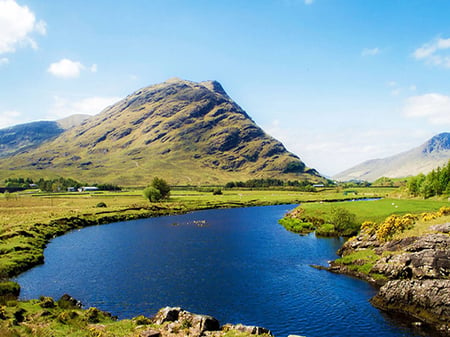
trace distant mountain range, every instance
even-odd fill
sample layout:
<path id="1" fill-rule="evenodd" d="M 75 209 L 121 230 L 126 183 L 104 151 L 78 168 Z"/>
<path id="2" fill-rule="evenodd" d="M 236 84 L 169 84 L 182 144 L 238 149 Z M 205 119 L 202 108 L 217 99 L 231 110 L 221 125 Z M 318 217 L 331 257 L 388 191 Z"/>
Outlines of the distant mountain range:
<path id="1" fill-rule="evenodd" d="M 434 169 L 447 163 L 450 159 L 450 133 L 442 133 L 433 137 L 422 145 L 409 151 L 398 154 L 387 158 L 381 159 L 370 160 L 335 175 L 333 179 L 340 181 L 361 180 L 365 180 L 371 182 L 381 177 L 397 178 L 411 176 L 421 173 L 427 173 Z"/>
<path id="2" fill-rule="evenodd" d="M 271 178 L 319 181 L 323 179 L 314 169 L 307 168 L 300 158 L 286 150 L 283 144 L 265 133 L 226 93 L 217 81 L 209 81 L 198 83 L 177 79 L 172 79 L 163 83 L 140 89 L 93 117 L 53 122 L 36 122 L 0 130 L 0 146 L 3 158 L 0 162 L 0 179 L 12 176 L 30 177 L 51 176 L 64 176 L 91 182 L 112 183 L 123 185 L 146 185 L 155 176 L 166 178 L 172 184 L 180 185 L 195 184 L 218 184 L 226 182 L 256 178 Z"/>
<path id="3" fill-rule="evenodd" d="M 0 129 L 0 158 L 7 157 L 23 151 L 31 149 L 36 147 L 47 141 L 56 137 L 63 133 L 64 131 L 80 124 L 91 116 L 78 114 L 56 121 L 41 121 L 26 123 L 2 129 Z"/>

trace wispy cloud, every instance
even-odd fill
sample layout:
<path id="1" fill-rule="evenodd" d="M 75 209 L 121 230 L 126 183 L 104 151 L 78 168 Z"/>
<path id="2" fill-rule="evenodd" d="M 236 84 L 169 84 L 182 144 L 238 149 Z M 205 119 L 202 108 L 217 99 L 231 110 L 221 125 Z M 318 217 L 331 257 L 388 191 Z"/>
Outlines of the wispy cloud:
<path id="1" fill-rule="evenodd" d="M 100 96 L 88 97 L 81 99 L 75 100 L 57 96 L 53 96 L 53 104 L 47 116 L 48 119 L 58 119 L 69 116 L 73 114 L 87 114 L 92 115 L 96 114 L 100 112 L 105 108 L 115 103 L 121 99 L 120 97 L 102 97 Z"/>
<path id="2" fill-rule="evenodd" d="M 450 68 L 450 54 L 448 50 L 450 47 L 450 38 L 438 38 L 426 43 L 419 48 L 414 51 L 413 57 L 418 60 L 423 60 L 425 63 L 436 66 L 440 66 L 446 68 Z"/>
<path id="3" fill-rule="evenodd" d="M 306 5 L 310 5 L 314 3 L 313 2 L 316 0 L 304 0 L 304 4 Z"/>
<path id="4" fill-rule="evenodd" d="M 374 48 L 364 48 L 361 53 L 362 56 L 374 56 L 380 54 L 381 50 L 377 47 Z"/>
<path id="5" fill-rule="evenodd" d="M 87 68 L 80 62 L 64 58 L 57 62 L 51 64 L 47 70 L 50 73 L 56 77 L 67 79 L 75 78 L 79 77 L 82 70 L 88 70 L 93 73 L 97 72 L 97 64 L 93 64 L 91 67 Z"/>
<path id="6" fill-rule="evenodd" d="M 403 110 L 404 116 L 411 118 L 425 118 L 430 124 L 445 125 L 450 125 L 450 96 L 448 96 L 436 93 L 430 93 L 422 95 L 409 97 L 406 101 Z"/>
<path id="7" fill-rule="evenodd" d="M 47 31 L 45 22 L 41 20 L 37 21 L 33 12 L 26 6 L 21 6 L 13 0 L 0 0 L 0 54 L 15 52 L 18 47 L 23 47 L 27 46 L 37 50 L 38 45 L 32 37 L 33 33 L 35 32 L 42 35 L 45 35 Z"/>
<path id="8" fill-rule="evenodd" d="M 5 57 L 1 57 L 0 60 L 0 66 L 3 65 L 4 65 L 9 63 L 9 59 Z"/>
<path id="9" fill-rule="evenodd" d="M 15 125 L 21 123 L 20 119 L 21 115 L 21 113 L 17 111 L 2 111 L 4 112 L 0 112 L 0 129 L 3 128 Z"/>

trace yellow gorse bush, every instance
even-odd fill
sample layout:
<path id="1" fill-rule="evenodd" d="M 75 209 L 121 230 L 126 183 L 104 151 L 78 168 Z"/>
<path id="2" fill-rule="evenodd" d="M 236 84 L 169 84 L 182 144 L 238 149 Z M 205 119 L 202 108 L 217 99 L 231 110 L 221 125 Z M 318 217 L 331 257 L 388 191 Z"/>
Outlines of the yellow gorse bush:
<path id="1" fill-rule="evenodd" d="M 393 237 L 394 235 L 412 227 L 417 219 L 417 216 L 410 214 L 406 214 L 402 216 L 396 215 L 392 215 L 385 219 L 384 222 L 379 225 L 376 231 L 376 236 L 379 241 L 385 241 Z"/>

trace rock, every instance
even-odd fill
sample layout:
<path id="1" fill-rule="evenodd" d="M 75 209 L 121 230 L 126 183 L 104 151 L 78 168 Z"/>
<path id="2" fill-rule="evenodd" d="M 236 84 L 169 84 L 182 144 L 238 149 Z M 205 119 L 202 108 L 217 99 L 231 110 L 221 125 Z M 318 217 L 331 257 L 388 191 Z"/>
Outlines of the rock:
<path id="1" fill-rule="evenodd" d="M 430 226 L 430 229 L 434 231 L 445 233 L 450 233 L 450 223 L 444 223 L 446 224 L 441 224 Z"/>
<path id="2" fill-rule="evenodd" d="M 403 313 L 427 323 L 450 336 L 450 236 L 444 233 L 450 233 L 450 223 L 432 226 L 429 228 L 437 232 L 414 237 L 410 237 L 379 243 L 375 236 L 363 232 L 354 239 L 347 241 L 338 252 L 342 257 L 363 249 L 372 249 L 378 257 L 374 262 L 369 274 L 356 272 L 351 268 L 359 262 L 355 260 L 352 265 L 346 265 L 332 261 L 328 270 L 333 272 L 349 274 L 381 286 L 379 293 L 371 300 L 373 305 L 383 310 Z M 371 275 L 378 276 L 372 279 Z M 379 277 L 380 273 L 384 278 Z"/>
<path id="3" fill-rule="evenodd" d="M 141 332 L 139 336 L 142 337 L 160 337 L 161 335 L 161 333 L 159 331 L 151 329 L 147 330 L 146 330 L 142 332 Z"/>
<path id="4" fill-rule="evenodd" d="M 248 326 L 240 324 L 234 325 L 230 324 L 226 324 L 223 328 L 223 330 L 227 331 L 232 330 L 236 330 L 238 331 L 256 335 L 260 335 L 265 334 L 272 335 L 271 331 L 265 328 L 256 326 Z"/>
<path id="5" fill-rule="evenodd" d="M 193 335 L 199 336 L 203 334 L 207 331 L 216 331 L 220 330 L 220 323 L 216 318 L 206 315 L 194 314 L 177 307 L 166 307 L 159 310 L 154 319 L 155 324 L 159 324 L 160 325 L 166 322 L 171 322 L 165 328 L 171 333 L 175 333 L 180 330 L 188 329 L 190 334 Z"/>
<path id="6" fill-rule="evenodd" d="M 61 296 L 61 297 L 58 301 L 58 306 L 65 309 L 74 308 L 82 308 L 82 303 L 71 296 L 67 294 L 65 294 Z"/>
<path id="7" fill-rule="evenodd" d="M 182 310 L 180 307 L 167 307 L 160 309 L 154 318 L 155 324 L 159 325 L 164 323 L 165 322 L 174 322 L 178 320 L 179 315 Z"/>
<path id="8" fill-rule="evenodd" d="M 446 279 L 439 279 L 437 280 L 395 280 L 387 282 L 380 290 L 376 296 L 371 299 L 371 303 L 375 306 L 383 310 L 394 311 L 409 315 L 423 321 L 436 326 L 439 330 L 450 333 L 450 280 Z"/>

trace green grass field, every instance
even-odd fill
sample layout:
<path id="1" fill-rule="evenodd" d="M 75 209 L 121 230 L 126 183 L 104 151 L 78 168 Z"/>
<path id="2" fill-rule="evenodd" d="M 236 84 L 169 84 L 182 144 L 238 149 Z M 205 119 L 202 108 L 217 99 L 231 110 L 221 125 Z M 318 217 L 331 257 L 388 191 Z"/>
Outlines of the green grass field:
<path id="1" fill-rule="evenodd" d="M 305 214 L 313 216 L 326 218 L 333 208 L 343 208 L 356 215 L 356 221 L 360 223 L 366 221 L 381 222 L 388 216 L 392 214 L 396 214 L 400 215 L 408 213 L 420 213 L 428 211 L 435 211 L 444 206 L 449 206 L 449 201 L 439 200 L 400 199 L 387 198 L 370 201 L 362 201 L 323 203 L 306 203 L 299 206 L 305 209 Z"/>

